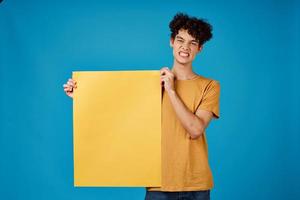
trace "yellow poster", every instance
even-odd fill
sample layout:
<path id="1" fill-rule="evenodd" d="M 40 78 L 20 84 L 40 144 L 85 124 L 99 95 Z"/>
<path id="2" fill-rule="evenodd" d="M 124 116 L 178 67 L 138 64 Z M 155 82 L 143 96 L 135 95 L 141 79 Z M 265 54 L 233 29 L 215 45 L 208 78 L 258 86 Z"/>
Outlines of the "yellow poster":
<path id="1" fill-rule="evenodd" d="M 161 97 L 160 74 L 159 70 L 150 70 L 144 71 L 79 71 L 73 72 L 72 77 L 77 83 L 77 87 L 74 91 L 73 104 L 74 176 L 74 185 L 86 187 L 89 186 L 144 187 L 148 186 L 153 187 L 161 185 Z"/>

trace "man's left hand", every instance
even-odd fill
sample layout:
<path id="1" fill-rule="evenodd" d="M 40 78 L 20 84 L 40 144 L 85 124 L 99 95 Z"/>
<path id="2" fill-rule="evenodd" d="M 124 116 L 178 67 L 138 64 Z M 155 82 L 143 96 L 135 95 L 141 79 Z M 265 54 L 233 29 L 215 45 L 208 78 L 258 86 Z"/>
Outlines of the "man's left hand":
<path id="1" fill-rule="evenodd" d="M 174 91 L 175 91 L 174 82 L 175 75 L 174 74 L 168 67 L 164 67 L 160 70 L 161 78 L 161 83 L 164 88 L 167 92 Z"/>

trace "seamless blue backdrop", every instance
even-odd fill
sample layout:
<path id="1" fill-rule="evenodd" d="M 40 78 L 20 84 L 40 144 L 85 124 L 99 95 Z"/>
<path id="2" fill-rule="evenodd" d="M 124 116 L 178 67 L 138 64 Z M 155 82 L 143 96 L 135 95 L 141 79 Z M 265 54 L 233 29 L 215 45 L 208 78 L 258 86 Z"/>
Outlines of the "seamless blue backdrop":
<path id="1" fill-rule="evenodd" d="M 208 129 L 209 157 L 214 177 L 215 186 L 211 193 L 212 199 L 224 200 L 283 199 L 300 199 L 299 188 L 300 169 L 299 154 L 300 129 L 299 124 L 299 84 L 297 80 L 299 76 L 299 2 L 291 0 L 213 1 L 176 0 L 156 1 L 66 1 L 4 0 L 0 5 L 0 85 L 1 89 L 0 112 L 0 199 L 70 199 L 75 200 L 118 199 L 139 200 L 144 198 L 145 188 L 74 188 L 73 182 L 72 100 L 65 95 L 62 86 L 75 70 L 122 70 L 159 69 L 164 66 L 172 67 L 172 51 L 169 45 L 169 33 L 168 24 L 176 12 L 180 11 L 206 19 L 213 25 L 213 39 L 206 44 L 193 66 L 197 73 L 221 81 L 221 118 L 211 123 Z"/>

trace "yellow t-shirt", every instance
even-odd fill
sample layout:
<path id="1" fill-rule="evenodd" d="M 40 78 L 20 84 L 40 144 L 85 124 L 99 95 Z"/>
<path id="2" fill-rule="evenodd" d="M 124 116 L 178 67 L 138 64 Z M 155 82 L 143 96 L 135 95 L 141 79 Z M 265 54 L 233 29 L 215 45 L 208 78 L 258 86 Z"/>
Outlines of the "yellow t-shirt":
<path id="1" fill-rule="evenodd" d="M 161 187 L 147 187 L 147 191 L 194 191 L 211 189 L 213 186 L 213 179 L 208 160 L 208 151 L 205 131 L 202 136 L 196 139 L 191 139 L 189 133 L 184 129 L 176 115 L 171 104 L 168 94 L 164 91 L 162 102 L 162 162 L 162 177 Z M 206 78 L 199 75 L 195 79 L 189 80 L 175 80 L 175 90 L 188 109 L 195 113 L 198 108 L 210 111 L 213 113 L 215 118 L 219 118 L 219 107 L 220 85 L 218 81 Z"/>

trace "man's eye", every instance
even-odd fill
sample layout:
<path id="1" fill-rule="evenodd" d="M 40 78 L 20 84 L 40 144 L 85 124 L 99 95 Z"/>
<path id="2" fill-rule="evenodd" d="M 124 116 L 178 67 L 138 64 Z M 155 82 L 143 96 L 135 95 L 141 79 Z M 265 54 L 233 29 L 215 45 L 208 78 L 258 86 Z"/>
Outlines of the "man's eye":
<path id="1" fill-rule="evenodd" d="M 194 45 L 198 45 L 198 43 L 194 42 L 191 43 Z"/>
<path id="2" fill-rule="evenodd" d="M 183 40 L 178 40 L 179 42 L 183 42 Z"/>

